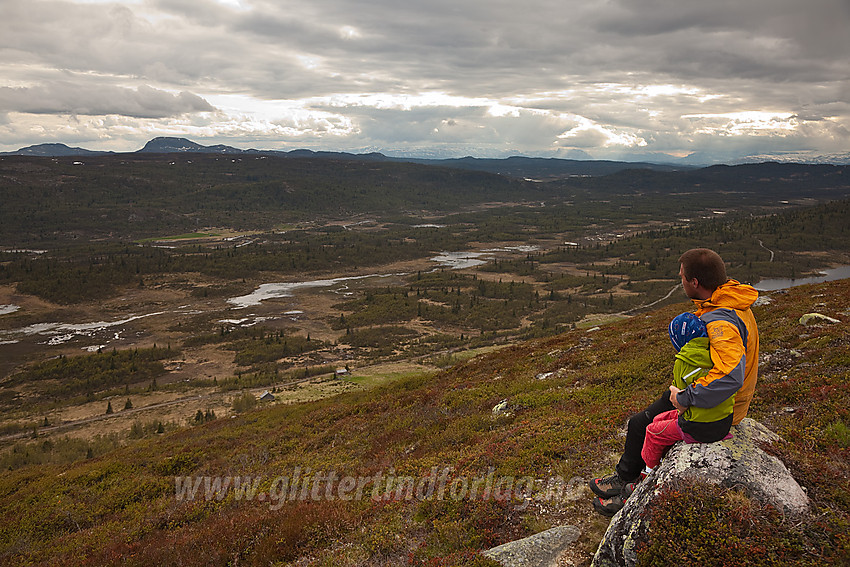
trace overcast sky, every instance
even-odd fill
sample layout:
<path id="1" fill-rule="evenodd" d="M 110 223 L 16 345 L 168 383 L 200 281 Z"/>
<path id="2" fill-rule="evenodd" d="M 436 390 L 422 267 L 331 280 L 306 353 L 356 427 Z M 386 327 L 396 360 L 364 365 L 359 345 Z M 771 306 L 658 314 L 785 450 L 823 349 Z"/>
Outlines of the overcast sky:
<path id="1" fill-rule="evenodd" d="M 706 163 L 753 156 L 850 154 L 850 0 L 125 0 L 0 0 L 0 152 L 51 141 L 93 149 L 135 151 L 155 136 L 183 136 L 205 145 L 222 143 L 242 148 L 379 151 L 392 155 L 503 157 L 509 155 L 661 160 L 693 155 Z"/>

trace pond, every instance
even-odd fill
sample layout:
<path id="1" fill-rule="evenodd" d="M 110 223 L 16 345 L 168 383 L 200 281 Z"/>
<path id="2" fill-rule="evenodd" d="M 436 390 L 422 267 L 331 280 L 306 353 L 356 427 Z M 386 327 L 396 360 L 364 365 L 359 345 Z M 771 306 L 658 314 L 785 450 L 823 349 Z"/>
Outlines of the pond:
<path id="1" fill-rule="evenodd" d="M 348 296 L 353 294 L 349 290 L 348 284 L 354 282 L 371 278 L 404 277 L 409 273 L 376 274 L 284 283 L 280 282 L 262 284 L 252 292 L 246 295 L 226 299 L 235 309 L 243 309 L 259 305 L 265 300 L 278 298 L 293 297 L 297 291 L 315 288 L 330 288 L 333 292 Z M 494 253 L 501 252 L 520 252 L 525 253 L 537 250 L 537 246 L 519 246 L 513 247 L 489 249 L 481 251 L 444 252 L 428 260 L 439 265 L 435 270 L 442 268 L 456 270 L 470 268 L 485 264 L 494 258 Z"/>
<path id="2" fill-rule="evenodd" d="M 369 274 L 367 275 L 285 283 L 270 283 L 262 284 L 253 292 L 243 296 L 228 298 L 227 302 L 233 305 L 232 309 L 242 309 L 259 305 L 265 300 L 278 298 L 293 297 L 296 291 L 313 288 L 335 287 L 334 291 L 346 295 L 345 290 L 349 289 L 346 282 L 352 282 L 369 278 L 384 278 L 408 274 Z"/>
<path id="3" fill-rule="evenodd" d="M 483 252 L 474 252 L 466 251 L 464 252 L 444 252 L 437 256 L 430 258 L 430 260 L 437 263 L 442 267 L 452 269 L 465 269 L 483 265 L 493 258 L 492 254 L 487 254 Z"/>
<path id="4" fill-rule="evenodd" d="M 774 291 L 802 285 L 850 278 L 850 266 L 841 266 L 836 268 L 823 270 L 820 275 L 796 279 L 770 279 L 762 280 L 753 287 L 760 291 Z"/>
<path id="5" fill-rule="evenodd" d="M 12 304 L 5 304 L 0 306 L 0 315 L 10 314 L 16 312 L 21 308 L 19 306 Z"/>
<path id="6" fill-rule="evenodd" d="M 479 251 L 443 252 L 438 256 L 430 258 L 430 260 L 437 263 L 442 267 L 457 270 L 471 268 L 485 264 L 495 258 L 495 253 L 527 253 L 539 250 L 539 246 L 510 246 L 506 247 L 486 249 Z"/>

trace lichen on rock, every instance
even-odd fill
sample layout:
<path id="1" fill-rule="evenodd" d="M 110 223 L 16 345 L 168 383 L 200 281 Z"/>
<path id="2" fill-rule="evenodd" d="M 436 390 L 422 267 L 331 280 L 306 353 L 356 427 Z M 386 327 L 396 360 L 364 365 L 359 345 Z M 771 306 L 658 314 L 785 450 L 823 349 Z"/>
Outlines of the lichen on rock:
<path id="1" fill-rule="evenodd" d="M 580 530 L 574 526 L 559 526 L 523 539 L 507 543 L 483 552 L 483 555 L 500 563 L 505 567 L 547 567 L 554 566 L 560 553 L 568 546 L 574 543 L 580 537 Z"/>
<path id="2" fill-rule="evenodd" d="M 818 313 L 807 313 L 800 317 L 799 322 L 802 325 L 833 324 L 836 324 L 842 322 L 840 320 Z"/>

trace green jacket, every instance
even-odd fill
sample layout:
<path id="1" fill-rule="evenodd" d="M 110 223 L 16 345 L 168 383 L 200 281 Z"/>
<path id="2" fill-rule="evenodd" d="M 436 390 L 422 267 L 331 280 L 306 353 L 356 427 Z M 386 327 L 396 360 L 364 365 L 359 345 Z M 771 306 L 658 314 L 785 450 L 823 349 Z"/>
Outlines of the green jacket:
<path id="1" fill-rule="evenodd" d="M 686 343 L 676 355 L 673 370 L 673 385 L 683 390 L 691 386 L 699 378 L 708 374 L 713 366 L 709 350 L 709 339 L 705 337 L 697 337 Z M 684 431 L 688 427 L 681 421 L 707 423 L 721 421 L 732 415 L 735 401 L 735 393 L 728 398 L 711 408 L 689 406 L 680 417 L 680 423 Z"/>

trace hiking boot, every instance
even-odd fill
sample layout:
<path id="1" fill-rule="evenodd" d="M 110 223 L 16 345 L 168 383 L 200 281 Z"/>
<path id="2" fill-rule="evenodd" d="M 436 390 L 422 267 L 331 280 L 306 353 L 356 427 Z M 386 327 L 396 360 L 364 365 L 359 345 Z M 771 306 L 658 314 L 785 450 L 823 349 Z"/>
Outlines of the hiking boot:
<path id="1" fill-rule="evenodd" d="M 623 508 L 628 499 L 636 489 L 640 481 L 626 483 L 620 494 L 614 496 L 608 499 L 598 498 L 594 499 L 593 504 L 596 511 L 605 516 L 610 517 Z"/>
<path id="2" fill-rule="evenodd" d="M 627 484 L 618 476 L 617 472 L 605 477 L 592 479 L 588 483 L 588 484 L 592 491 L 598 496 L 605 499 L 609 499 L 619 495 Z"/>
<path id="3" fill-rule="evenodd" d="M 602 515 L 608 517 L 612 517 L 625 506 L 625 498 L 618 494 L 610 498 L 605 499 L 598 497 L 593 500 L 593 505 L 595 510 Z"/>
<path id="4" fill-rule="evenodd" d="M 640 481 L 636 481 L 638 482 L 633 482 L 626 484 L 621 493 L 621 497 L 624 502 L 630 497 L 637 487 Z"/>

